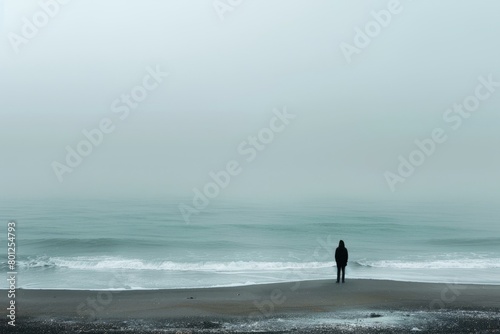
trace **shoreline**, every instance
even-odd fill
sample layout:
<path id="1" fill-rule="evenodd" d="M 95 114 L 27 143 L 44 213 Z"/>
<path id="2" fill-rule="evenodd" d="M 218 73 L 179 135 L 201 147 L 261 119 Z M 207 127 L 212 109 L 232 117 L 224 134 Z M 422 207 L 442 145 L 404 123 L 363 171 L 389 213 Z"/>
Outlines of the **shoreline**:
<path id="1" fill-rule="evenodd" d="M 456 322 L 455 318 L 466 319 L 471 318 L 471 324 L 500 331 L 499 315 L 500 309 L 500 285 L 421 283 L 381 280 L 351 279 L 339 284 L 332 280 L 321 280 L 211 288 L 144 290 L 47 290 L 18 289 L 16 293 L 16 323 L 30 333 L 29 329 L 47 325 L 47 333 L 58 326 L 80 326 L 90 333 L 101 333 L 99 329 L 115 327 L 115 333 L 125 333 L 129 330 L 140 330 L 149 333 L 146 329 L 189 328 L 190 324 L 199 324 L 198 330 L 209 330 L 211 326 L 226 326 L 228 332 L 239 332 L 230 329 L 232 324 L 241 328 L 257 322 L 266 329 L 279 319 L 282 326 L 294 326 L 312 321 L 307 331 L 314 330 L 315 326 L 341 326 L 365 323 L 379 326 L 386 322 L 389 329 L 395 326 L 407 326 L 409 314 L 416 314 L 413 320 L 416 328 L 426 323 Z M 6 319 L 6 308 L 2 308 L 2 317 Z M 0 290 L 1 294 L 6 295 L 8 290 Z M 301 319 L 296 325 L 292 319 Z M 6 326 L 6 321 L 0 327 Z"/>
<path id="2" fill-rule="evenodd" d="M 231 285 L 202 286 L 198 287 L 183 287 L 161 288 L 125 288 L 103 289 L 71 288 L 35 288 L 17 287 L 16 290 L 37 291 L 93 291 L 97 292 L 104 291 L 116 292 L 147 291 L 163 291 L 186 290 L 202 290 L 209 289 L 234 288 L 263 285 L 286 284 L 295 284 L 303 282 L 312 282 L 329 281 L 335 279 L 306 279 L 301 281 L 294 280 L 288 281 L 255 283 Z M 500 287 L 500 282 L 452 282 L 454 283 L 435 281 L 416 281 L 397 279 L 376 278 L 372 279 L 366 278 L 349 278 L 349 281 L 379 281 L 396 282 L 422 284 L 442 284 L 474 286 L 495 286 Z M 7 290 L 4 288 L 0 288 L 0 292 Z"/>

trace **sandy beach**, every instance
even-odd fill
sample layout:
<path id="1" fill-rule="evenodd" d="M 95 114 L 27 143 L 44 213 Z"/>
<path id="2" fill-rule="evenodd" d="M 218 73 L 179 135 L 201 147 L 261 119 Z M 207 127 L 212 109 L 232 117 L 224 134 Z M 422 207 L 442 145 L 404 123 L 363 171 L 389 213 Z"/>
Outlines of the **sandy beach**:
<path id="1" fill-rule="evenodd" d="M 349 280 L 344 284 L 336 284 L 334 280 L 324 280 L 231 287 L 196 289 L 112 291 L 52 290 L 18 290 L 16 296 L 16 329 L 10 326 L 9 331 L 28 333 L 81 333 L 175 332 L 253 332 L 304 332 L 339 333 L 352 331 L 361 332 L 399 333 L 403 331 L 426 332 L 467 333 L 471 331 L 500 332 L 499 312 L 500 308 L 500 287 L 493 285 L 466 285 L 404 282 L 377 280 Z M 8 326 L 5 320 L 0 326 L 4 330 Z M 3 307 L 4 320 L 6 311 Z"/>

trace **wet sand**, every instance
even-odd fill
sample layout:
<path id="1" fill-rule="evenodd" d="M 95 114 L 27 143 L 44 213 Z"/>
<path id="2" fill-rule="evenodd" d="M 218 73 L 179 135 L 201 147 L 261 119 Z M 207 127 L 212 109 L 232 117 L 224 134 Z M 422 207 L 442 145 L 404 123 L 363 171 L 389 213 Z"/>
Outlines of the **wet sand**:
<path id="1" fill-rule="evenodd" d="M 355 332 L 398 333 L 402 331 L 421 332 L 465 333 L 475 331 L 491 333 L 500 332 L 500 286 L 490 285 L 464 285 L 402 282 L 378 280 L 349 280 L 344 284 L 338 284 L 331 280 L 323 280 L 233 287 L 193 289 L 114 291 L 28 290 L 18 290 L 16 296 L 16 323 L 15 332 L 32 333 L 124 333 L 141 332 L 145 333 L 168 332 L 176 333 L 213 332 L 293 332 L 332 333 Z M 6 319 L 0 325 L 2 332 L 7 326 L 6 308 L 2 307 L 2 318 Z M 6 296 L 8 291 L 2 290 L 2 294 Z"/>

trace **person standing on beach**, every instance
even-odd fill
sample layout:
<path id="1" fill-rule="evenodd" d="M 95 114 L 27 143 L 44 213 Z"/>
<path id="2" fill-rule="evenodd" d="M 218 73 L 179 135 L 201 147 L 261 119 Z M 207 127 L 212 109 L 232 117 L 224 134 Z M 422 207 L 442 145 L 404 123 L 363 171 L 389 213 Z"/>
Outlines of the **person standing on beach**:
<path id="1" fill-rule="evenodd" d="M 339 245 L 336 249 L 335 254 L 335 259 L 337 267 L 337 279 L 336 283 L 339 283 L 340 279 L 340 273 L 342 270 L 342 283 L 346 282 L 345 281 L 345 268 L 347 264 L 348 260 L 348 252 L 347 248 L 346 248 L 343 240 L 340 240 Z"/>

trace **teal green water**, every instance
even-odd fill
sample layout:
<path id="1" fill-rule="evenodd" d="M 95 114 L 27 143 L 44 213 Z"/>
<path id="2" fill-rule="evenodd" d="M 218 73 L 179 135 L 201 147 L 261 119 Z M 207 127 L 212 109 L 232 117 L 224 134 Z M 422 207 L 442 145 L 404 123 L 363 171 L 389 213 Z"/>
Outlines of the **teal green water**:
<path id="1" fill-rule="evenodd" d="M 217 202 L 192 219 L 192 224 L 186 224 L 178 210 L 179 201 L 121 201 L 94 201 L 68 200 L 21 201 L 3 201 L 0 211 L 6 229 L 9 218 L 17 220 L 18 287 L 30 288 L 93 289 L 140 289 L 226 286 L 300 280 L 333 278 L 336 272 L 333 254 L 339 240 L 343 238 L 349 251 L 348 278 L 366 278 L 432 282 L 500 283 L 500 242 L 499 225 L 500 211 L 492 205 L 469 203 L 463 204 L 439 204 L 331 201 L 295 203 Z M 7 271 L 7 260 L 5 255 L 1 263 L 2 270 Z"/>

